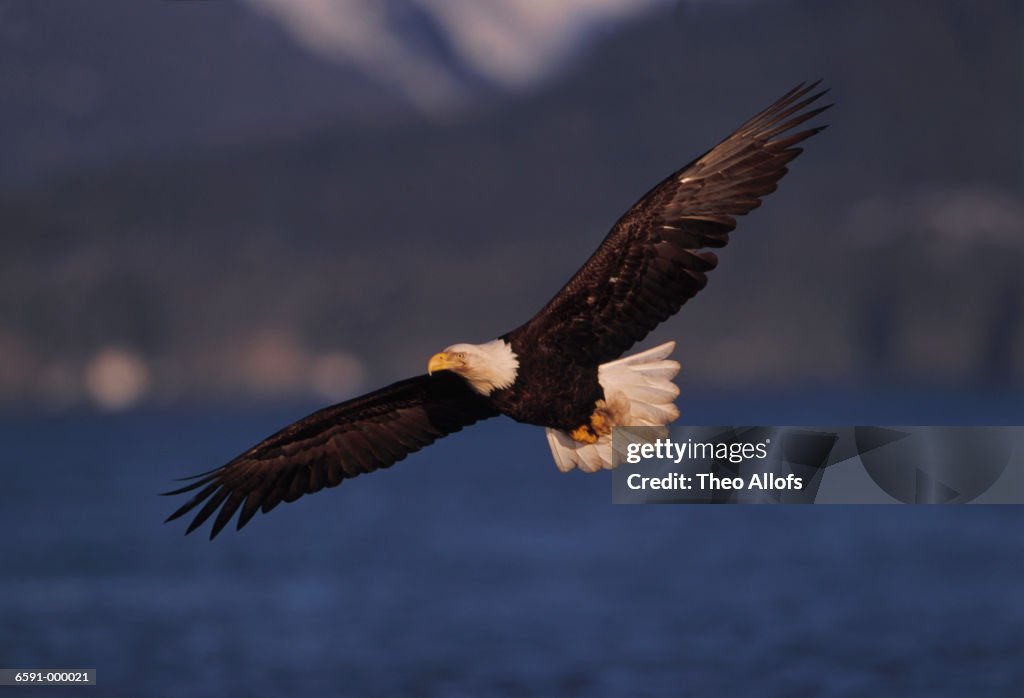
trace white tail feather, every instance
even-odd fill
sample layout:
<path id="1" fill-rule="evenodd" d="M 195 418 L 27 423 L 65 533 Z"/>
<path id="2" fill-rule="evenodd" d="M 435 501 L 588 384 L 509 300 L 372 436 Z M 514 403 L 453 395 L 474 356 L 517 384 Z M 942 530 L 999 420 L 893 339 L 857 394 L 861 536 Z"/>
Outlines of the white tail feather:
<path id="1" fill-rule="evenodd" d="M 674 403 L 679 394 L 679 388 L 671 381 L 680 371 L 680 363 L 667 359 L 675 349 L 675 342 L 668 342 L 657 347 L 610 362 L 599 367 L 598 377 L 605 394 L 605 400 L 613 417 L 613 426 L 663 426 L 678 418 L 679 413 Z M 593 444 L 578 443 L 563 431 L 547 428 L 546 433 L 556 465 L 561 471 L 566 472 L 576 467 L 585 472 L 592 472 L 613 467 L 611 435 L 602 436 Z"/>

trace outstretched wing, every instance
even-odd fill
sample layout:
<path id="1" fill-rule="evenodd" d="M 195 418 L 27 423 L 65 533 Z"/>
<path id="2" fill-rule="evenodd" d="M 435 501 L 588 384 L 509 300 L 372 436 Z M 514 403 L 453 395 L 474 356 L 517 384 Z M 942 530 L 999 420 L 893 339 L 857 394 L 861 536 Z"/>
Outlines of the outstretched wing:
<path id="1" fill-rule="evenodd" d="M 828 90 L 807 97 L 819 83 L 798 86 L 744 124 L 715 147 L 653 188 L 622 216 L 590 259 L 534 318 L 508 335 L 514 346 L 550 347 L 584 365 L 596 365 L 615 359 L 673 314 L 708 283 L 706 274 L 717 265 L 717 256 L 707 248 L 724 247 L 736 224 L 735 217 L 756 209 L 787 172 L 787 164 L 803 151 L 795 145 L 826 128 L 822 126 L 794 133 L 787 133 L 831 106 L 807 109 Z"/>
<path id="2" fill-rule="evenodd" d="M 214 538 L 241 507 L 236 528 L 241 529 L 260 508 L 266 514 L 282 501 L 290 502 L 324 488 L 337 486 L 344 480 L 391 465 L 436 440 L 476 422 L 499 414 L 488 401 L 472 390 L 462 378 L 446 372 L 431 376 L 424 375 L 401 381 L 367 395 L 323 409 L 279 431 L 220 468 L 195 477 L 191 484 L 165 494 L 172 495 L 198 490 L 194 496 L 166 520 L 175 520 L 203 504 L 186 531 L 191 532 L 219 510 L 209 537 Z"/>

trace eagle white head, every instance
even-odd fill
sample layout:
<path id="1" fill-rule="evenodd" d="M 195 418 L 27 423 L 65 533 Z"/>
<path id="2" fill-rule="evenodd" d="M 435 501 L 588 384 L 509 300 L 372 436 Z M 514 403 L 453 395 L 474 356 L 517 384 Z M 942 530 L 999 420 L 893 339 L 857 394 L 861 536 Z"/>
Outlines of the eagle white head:
<path id="1" fill-rule="evenodd" d="M 460 343 L 452 345 L 432 357 L 428 364 L 428 373 L 432 374 L 437 371 L 451 371 L 461 376 L 481 395 L 488 395 L 493 391 L 510 387 L 515 381 L 518 373 L 519 361 L 509 344 L 503 340 L 497 339 L 483 344 Z"/>

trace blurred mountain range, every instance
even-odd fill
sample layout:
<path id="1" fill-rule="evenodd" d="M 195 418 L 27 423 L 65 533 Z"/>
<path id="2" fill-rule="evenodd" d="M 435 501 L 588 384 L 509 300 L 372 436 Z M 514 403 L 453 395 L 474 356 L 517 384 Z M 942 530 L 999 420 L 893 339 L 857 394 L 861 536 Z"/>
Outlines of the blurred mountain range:
<path id="1" fill-rule="evenodd" d="M 24 3 L 0 3 L 1 83 L 15 102 L 0 118 L 12 155 L 0 168 L 7 185 L 0 199 L 0 398 L 72 404 L 109 376 L 131 377 L 155 399 L 320 392 L 329 397 L 422 369 L 427 355 L 456 340 L 484 341 L 530 317 L 587 257 L 619 214 L 656 181 L 693 158 L 800 79 L 826 77 L 837 105 L 777 193 L 739 229 L 707 289 L 657 336 L 680 338 L 686 382 L 727 385 L 751 381 L 768 384 L 925 382 L 1011 384 L 1024 374 L 1024 289 L 1017 280 L 1024 265 L 1022 7 L 1011 0 L 966 4 L 957 0 L 851 3 L 809 1 L 643 4 L 646 11 L 608 28 L 628 3 L 599 2 L 600 12 L 570 30 L 547 71 L 490 70 L 456 39 L 473 33 L 441 22 L 440 2 L 381 4 L 424 30 L 389 33 L 401 56 L 431 55 L 455 87 L 454 112 L 409 91 L 384 61 L 372 69 L 341 41 L 315 49 L 295 36 L 303 21 L 269 0 L 212 3 Z M 499 4 L 510 14 L 530 3 Z M 594 42 L 581 54 L 580 31 Z"/>
<path id="2" fill-rule="evenodd" d="M 139 155 L 162 156 L 181 147 L 247 142 L 300 131 L 316 124 L 364 124 L 452 114 L 497 94 L 530 88 L 553 73 L 623 18 L 638 15 L 665 0 L 564 0 L 557 3 L 511 0 L 478 3 L 471 0 L 242 0 L 197 2 L 110 0 L 100 3 L 0 0 L 0 88 L 6 96 L 0 124 L 7 149 L 0 163 L 0 180 L 20 181 L 82 165 L 91 166 Z"/>
<path id="3" fill-rule="evenodd" d="M 80 166 L 95 166 L 142 154 L 160 157 L 180 147 L 251 141 L 273 133 L 292 132 L 325 121 L 355 122 L 384 117 L 406 103 L 401 97 L 368 77 L 359 68 L 325 60 L 297 44 L 280 23 L 240 2 L 178 2 L 123 0 L 87 2 L 1 0 L 0 9 L 0 88 L 5 96 L 0 122 L 6 153 L 0 164 L 0 178 L 16 182 Z"/>
<path id="4" fill-rule="evenodd" d="M 255 7 L 282 21 L 300 43 L 319 55 L 357 66 L 406 97 L 411 103 L 428 112 L 444 113 L 488 93 L 533 87 L 563 66 L 567 59 L 623 19 L 643 14 L 667 0 L 561 0 L 552 3 L 529 0 L 358 0 L 248 0 Z"/>

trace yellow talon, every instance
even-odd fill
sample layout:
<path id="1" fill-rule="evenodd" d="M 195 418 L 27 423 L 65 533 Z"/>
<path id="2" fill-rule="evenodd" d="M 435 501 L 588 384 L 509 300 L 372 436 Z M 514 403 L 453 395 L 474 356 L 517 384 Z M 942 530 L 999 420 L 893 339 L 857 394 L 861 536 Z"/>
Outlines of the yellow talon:
<path id="1" fill-rule="evenodd" d="M 571 438 L 576 441 L 581 443 L 592 444 L 598 440 L 598 436 L 592 431 L 589 426 L 584 425 L 570 433 Z"/>
<path id="2" fill-rule="evenodd" d="M 599 409 L 590 416 L 590 424 L 581 426 L 570 433 L 572 439 L 578 442 L 588 444 L 592 444 L 598 441 L 601 437 L 606 436 L 611 433 L 612 422 L 605 413 L 604 409 Z"/>
<path id="3" fill-rule="evenodd" d="M 611 433 L 611 423 L 602 412 L 598 411 L 593 414 L 590 420 L 593 431 L 594 432 L 599 435 L 606 435 Z"/>

